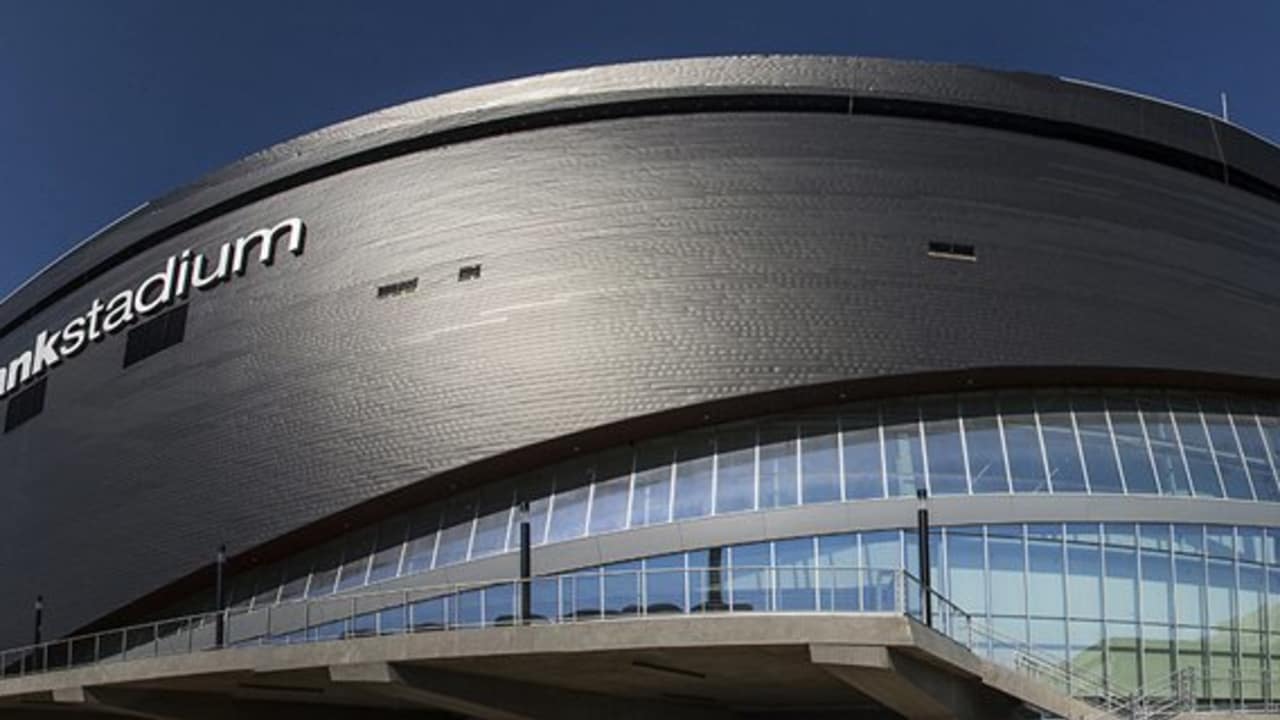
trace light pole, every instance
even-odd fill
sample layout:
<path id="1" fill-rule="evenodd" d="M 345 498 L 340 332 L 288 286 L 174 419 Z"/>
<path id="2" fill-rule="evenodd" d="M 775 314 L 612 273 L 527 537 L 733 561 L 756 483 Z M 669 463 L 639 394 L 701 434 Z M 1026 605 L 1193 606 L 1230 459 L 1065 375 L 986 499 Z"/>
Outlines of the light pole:
<path id="1" fill-rule="evenodd" d="M 44 604 L 42 595 L 37 595 L 34 606 L 34 645 L 39 645 L 42 640 L 42 629 Z"/>
<path id="2" fill-rule="evenodd" d="M 920 487 L 917 491 L 917 525 L 919 564 L 924 621 L 927 626 L 932 627 L 933 623 L 930 563 L 929 528 L 929 516 L 927 504 L 927 490 Z"/>
<path id="3" fill-rule="evenodd" d="M 218 648 L 223 647 L 225 639 L 225 625 L 223 612 L 224 602 L 224 593 L 223 580 L 226 557 L 226 545 L 222 544 L 218 549 L 215 566 L 216 570 L 215 579 L 215 610 L 216 614 L 215 625 L 215 643 Z"/>
<path id="4" fill-rule="evenodd" d="M 532 619 L 531 556 L 531 528 L 529 518 L 529 504 L 526 500 L 520 504 L 519 516 L 520 522 L 520 616 L 522 624 L 530 624 Z"/>

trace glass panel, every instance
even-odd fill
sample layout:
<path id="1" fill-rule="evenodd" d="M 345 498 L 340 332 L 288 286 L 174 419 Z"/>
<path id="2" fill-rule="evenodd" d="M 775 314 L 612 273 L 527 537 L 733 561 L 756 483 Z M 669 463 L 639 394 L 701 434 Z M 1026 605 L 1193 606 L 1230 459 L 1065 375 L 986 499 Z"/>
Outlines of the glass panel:
<path id="1" fill-rule="evenodd" d="M 1262 568 L 1242 563 L 1238 567 L 1239 577 L 1239 592 L 1238 625 L 1242 630 L 1261 631 L 1265 630 L 1266 596 L 1266 578 Z"/>
<path id="2" fill-rule="evenodd" d="M 1242 527 L 1235 528 L 1237 539 L 1237 555 L 1239 559 L 1255 563 L 1260 563 L 1264 561 L 1265 553 L 1265 540 L 1262 528 Z"/>
<path id="3" fill-rule="evenodd" d="M 1239 668 L 1240 678 L 1239 695 L 1244 702 L 1257 703 L 1264 699 L 1267 680 L 1266 653 L 1263 644 L 1263 635 L 1251 632 L 1242 632 L 1239 638 Z"/>
<path id="4" fill-rule="evenodd" d="M 1205 554 L 1204 545 L 1204 527 L 1200 525 L 1176 524 L 1173 527 L 1174 548 L 1176 552 L 1194 555 L 1201 555 Z"/>
<path id="5" fill-rule="evenodd" d="M 994 398 L 982 397 L 962 400 L 963 424 L 973 493 L 1001 493 L 1010 491 L 1009 481 L 1005 469 L 1004 456 Z"/>
<path id="6" fill-rule="evenodd" d="M 1055 619 L 1032 619 L 1029 623 L 1029 642 L 1037 654 L 1058 661 L 1065 662 L 1067 657 L 1067 633 L 1065 621 L 1060 618 Z"/>
<path id="7" fill-rule="evenodd" d="M 805 421 L 801 426 L 801 438 L 803 491 L 801 502 L 807 504 L 840 500 L 840 466 L 837 427 L 835 421 Z"/>
<path id="8" fill-rule="evenodd" d="M 365 585 L 369 564 L 370 556 L 373 550 L 376 534 L 376 527 L 356 532 L 347 539 L 344 549 L 344 561 L 339 573 L 337 591 L 343 591 Z"/>
<path id="9" fill-rule="evenodd" d="M 1246 467 L 1259 500 L 1268 501 L 1280 501 L 1280 492 L 1277 488 L 1276 478 L 1270 464 L 1264 460 L 1246 460 Z"/>
<path id="10" fill-rule="evenodd" d="M 435 567 L 442 567 L 466 560 L 472 533 L 478 498 L 474 493 L 451 500 L 446 510 L 435 558 Z"/>
<path id="11" fill-rule="evenodd" d="M 554 470 L 555 494 L 551 503 L 548 533 L 548 544 L 581 537 L 585 533 L 591 485 L 596 479 L 596 470 L 589 460 L 565 463 Z"/>
<path id="12" fill-rule="evenodd" d="M 732 607 L 734 611 L 768 611 L 772 609 L 770 599 L 772 583 L 772 577 L 769 568 L 772 564 L 771 547 L 769 542 L 731 547 L 731 558 L 732 564 L 731 583 Z"/>
<path id="13" fill-rule="evenodd" d="M 625 529 L 627 521 L 627 505 L 631 482 L 632 453 L 628 449 L 609 453 L 602 457 L 597 468 L 598 478 L 591 501 L 591 514 L 589 524 L 589 533 L 596 534 Z"/>
<path id="14" fill-rule="evenodd" d="M 686 562 L 689 569 L 689 583 L 690 611 L 696 613 L 712 611 L 723 611 L 728 607 L 726 582 L 727 562 L 727 553 L 724 547 L 713 547 L 706 550 L 689 552 Z"/>
<path id="15" fill-rule="evenodd" d="M 976 614 L 985 614 L 987 609 L 986 592 L 986 579 L 982 528 L 978 526 L 970 528 L 948 528 L 946 532 L 948 575 L 948 591 L 950 600 L 965 611 Z"/>
<path id="16" fill-rule="evenodd" d="M 1130 693 L 1140 685 L 1137 652 L 1138 647 L 1137 626 L 1133 623 L 1112 622 L 1106 623 L 1107 641 L 1107 675 L 1108 687 L 1113 692 Z"/>
<path id="17" fill-rule="evenodd" d="M 1023 617 L 1005 617 L 997 616 L 992 619 L 992 625 L 994 632 L 992 640 L 992 656 L 996 662 L 1009 666 L 1014 666 L 1016 654 L 1027 641 L 1027 620 Z"/>
<path id="18" fill-rule="evenodd" d="M 863 557 L 860 565 L 872 571 L 862 573 L 863 609 L 870 611 L 891 611 L 895 609 L 895 585 L 893 573 L 877 571 L 882 570 L 896 570 L 901 568 L 902 549 L 899 530 L 864 532 L 861 537 Z"/>
<path id="19" fill-rule="evenodd" d="M 930 492 L 935 495 L 967 494 L 966 466 L 962 445 L 959 422 L 956 418 L 958 413 L 958 404 L 952 399 L 930 401 L 922 408 L 928 460 Z"/>
<path id="20" fill-rule="evenodd" d="M 610 564 L 604 567 L 604 608 L 606 616 L 621 616 L 638 614 L 641 606 L 641 563 L 637 561 Z"/>
<path id="21" fill-rule="evenodd" d="M 670 521 L 670 500 L 673 454 L 673 448 L 668 443 L 654 443 L 640 446 L 637 456 L 631 514 L 631 528 L 666 522 Z"/>
<path id="22" fill-rule="evenodd" d="M 1238 697 L 1237 686 L 1238 681 L 1234 659 L 1233 645 L 1234 635 L 1230 632 L 1210 630 L 1208 638 L 1209 664 L 1209 692 L 1211 698 L 1222 699 L 1234 699 Z"/>
<path id="23" fill-rule="evenodd" d="M 502 583 L 484 589 L 484 624 L 489 626 L 514 624 L 516 618 L 515 597 L 519 587 L 514 583 Z"/>
<path id="24" fill-rule="evenodd" d="M 599 568 L 592 568 L 563 576 L 561 616 L 580 620 L 591 619 L 602 617 L 601 577 Z"/>
<path id="25" fill-rule="evenodd" d="M 1263 439 L 1251 407 L 1247 404 L 1233 401 L 1230 407 L 1231 416 L 1235 430 L 1245 457 L 1257 460 L 1267 460 L 1269 456 L 1266 445 Z"/>
<path id="26" fill-rule="evenodd" d="M 449 598 L 450 609 L 454 615 L 450 619 L 450 625 L 461 627 L 479 627 L 483 625 L 483 590 L 474 590 L 461 593 L 456 596 Z"/>
<path id="27" fill-rule="evenodd" d="M 1232 563 L 1214 560 L 1208 563 L 1208 585 L 1206 594 L 1209 624 L 1211 628 L 1229 631 L 1233 627 L 1236 614 L 1235 577 Z"/>
<path id="28" fill-rule="evenodd" d="M 759 505 L 761 509 L 795 505 L 798 499 L 797 467 L 797 429 L 794 424 L 778 422 L 761 425 L 760 432 Z"/>
<path id="29" fill-rule="evenodd" d="M 677 457 L 675 499 L 673 510 L 673 519 L 682 519 L 708 516 L 711 512 L 712 504 L 712 489 L 715 449 L 714 438 L 711 434 L 697 433 L 681 437 L 677 445 Z"/>
<path id="30" fill-rule="evenodd" d="M 1166 524 L 1145 523 L 1139 525 L 1139 543 L 1141 547 L 1169 551 L 1172 547 L 1170 536 L 1170 526 Z"/>
<path id="31" fill-rule="evenodd" d="M 1024 615 L 1027 611 L 1023 543 L 1019 540 L 992 535 L 988 537 L 988 545 L 991 591 L 991 613 L 999 615 Z"/>
<path id="32" fill-rule="evenodd" d="M 231 582 L 231 587 L 227 594 L 227 607 L 234 609 L 247 608 L 253 600 L 255 589 L 256 580 L 258 573 L 253 570 L 248 570 L 234 577 Z M 3 659 L 0 657 L 0 677 L 3 677 L 4 671 Z"/>
<path id="33" fill-rule="evenodd" d="M 1253 500 L 1254 496 L 1241 458 L 1234 431 L 1227 415 L 1225 403 L 1221 399 L 1205 398 L 1200 403 L 1212 447 L 1219 467 L 1226 495 L 1232 498 Z"/>
<path id="34" fill-rule="evenodd" d="M 1175 605 L 1178 625 L 1201 627 L 1206 623 L 1203 594 L 1205 587 L 1203 560 L 1180 556 L 1176 556 L 1174 561 L 1175 565 Z"/>
<path id="35" fill-rule="evenodd" d="M 284 567 L 282 563 L 277 563 L 262 569 L 258 574 L 255 586 L 255 593 L 253 600 L 253 607 L 262 607 L 276 604 L 283 582 Z"/>
<path id="36" fill-rule="evenodd" d="M 1144 550 L 1140 555 L 1141 573 L 1142 619 L 1143 623 L 1171 624 L 1173 620 L 1173 602 L 1172 559 L 1170 554 Z"/>
<path id="37" fill-rule="evenodd" d="M 1033 405 L 1029 399 L 1017 397 L 1003 397 L 1000 401 L 1006 447 L 1008 453 L 1011 481 L 1014 492 L 1048 492 L 1042 448 Z"/>
<path id="38" fill-rule="evenodd" d="M 650 614 L 671 613 L 684 613 L 688 608 L 685 597 L 685 557 L 683 553 L 645 559 L 645 601 L 646 612 Z"/>
<path id="39" fill-rule="evenodd" d="M 1078 543 L 1101 544 L 1101 535 L 1098 523 L 1065 523 L 1065 538 L 1070 542 Z"/>
<path id="40" fill-rule="evenodd" d="M 855 534 L 819 536 L 818 540 L 819 592 L 820 610 L 853 611 L 860 609 L 859 588 L 861 563 L 858 556 L 858 540 Z"/>
<path id="41" fill-rule="evenodd" d="M 548 621 L 557 617 L 557 610 L 559 603 L 559 595 L 560 583 L 558 578 L 550 577 L 534 578 L 531 589 L 531 619 L 535 621 Z"/>
<path id="42" fill-rule="evenodd" d="M 884 496 L 884 487 L 878 411 L 875 406 L 865 406 L 842 416 L 842 428 L 846 499 L 879 498 Z"/>
<path id="43" fill-rule="evenodd" d="M 1265 415 L 1259 414 L 1258 419 L 1263 431 L 1263 436 L 1269 450 L 1272 467 L 1280 469 L 1280 420 L 1269 414 Z M 1272 499 L 1277 497 L 1268 489 L 1265 494 Z"/>
<path id="44" fill-rule="evenodd" d="M 470 556 L 473 560 L 501 552 L 505 550 L 515 497 L 513 485 L 509 482 L 499 482 L 491 485 L 483 491 Z"/>
<path id="45" fill-rule="evenodd" d="M 1095 546 L 1068 544 L 1067 549 L 1068 575 L 1067 579 L 1068 593 L 1068 609 L 1071 617 L 1084 618 L 1102 618 L 1102 570 L 1099 548 Z"/>
<path id="46" fill-rule="evenodd" d="M 810 537 L 791 540 L 779 541 L 775 544 L 775 561 L 777 569 L 777 609 L 783 611 L 802 611 L 816 609 L 816 595 L 814 577 L 815 554 L 814 543 Z"/>
<path id="47" fill-rule="evenodd" d="M 1139 399 L 1143 418 L 1150 442 L 1158 482 L 1162 494 L 1171 495 L 1191 495 L 1187 473 L 1169 411 L 1164 401 L 1152 398 Z"/>
<path id="48" fill-rule="evenodd" d="M 1170 692 L 1160 687 L 1162 682 L 1167 680 L 1174 671 L 1174 662 L 1172 654 L 1171 627 L 1147 623 L 1140 630 L 1142 638 L 1142 657 L 1144 680 L 1148 685 L 1158 688 L 1156 692 L 1163 693 Z"/>
<path id="49" fill-rule="evenodd" d="M 1135 402 L 1131 399 L 1125 398 L 1118 399 L 1110 398 L 1106 403 L 1110 418 L 1127 490 L 1131 494 L 1155 494 L 1159 492 L 1153 472 L 1147 443 Z"/>
<path id="50" fill-rule="evenodd" d="M 1103 527 L 1105 534 L 1105 544 L 1126 547 L 1136 547 L 1137 543 L 1135 526 L 1130 523 L 1104 523 Z"/>
<path id="51" fill-rule="evenodd" d="M 1205 533 L 1204 552 L 1210 556 L 1228 559 L 1234 559 L 1236 555 L 1235 538 L 1234 528 L 1228 526 L 1208 525 L 1204 527 Z"/>
<path id="52" fill-rule="evenodd" d="M 1197 686 L 1203 688 L 1204 684 L 1205 659 L 1204 646 L 1204 629 L 1197 627 L 1180 627 L 1175 630 L 1176 655 L 1177 669 L 1193 669 L 1197 675 Z"/>
<path id="53" fill-rule="evenodd" d="M 371 565 L 368 580 L 370 584 L 395 577 L 399 574 L 401 557 L 404 552 L 404 545 L 409 524 L 409 517 L 401 515 L 387 520 L 379 527 L 378 538 Z"/>
<path id="54" fill-rule="evenodd" d="M 306 596 L 312 598 L 325 596 L 334 593 L 341 558 L 342 546 L 337 543 L 331 543 L 320 550 L 317 554 Z"/>
<path id="55" fill-rule="evenodd" d="M 281 589 L 280 602 L 285 602 L 302 598 L 310 578 L 310 571 L 312 560 L 312 554 L 306 554 L 290 560 L 287 566 L 284 585 Z"/>
<path id="56" fill-rule="evenodd" d="M 1050 484 L 1054 493 L 1086 492 L 1086 485 L 1080 463 L 1079 449 L 1074 431 L 1068 406 L 1064 398 L 1053 396 L 1046 396 L 1038 400 L 1039 413 L 1050 474 Z"/>
<path id="57" fill-rule="evenodd" d="M 723 431 L 717 434 L 718 463 L 717 468 L 715 513 L 720 514 L 755 509 L 755 455 L 756 433 L 753 426 L 729 431 Z"/>
<path id="58" fill-rule="evenodd" d="M 1073 621 L 1069 623 L 1070 661 L 1072 672 L 1087 677 L 1103 678 L 1104 674 L 1103 662 L 1104 656 L 1103 631 L 1102 623 L 1094 621 Z"/>
<path id="59" fill-rule="evenodd" d="M 918 413 L 915 403 L 897 403 L 885 406 L 883 410 L 887 493 L 889 497 L 902 496 L 915 496 L 917 488 L 924 488 L 924 467 Z"/>
<path id="60" fill-rule="evenodd" d="M 446 598 L 435 598 L 412 603 L 410 614 L 413 630 L 417 631 L 442 629 L 449 624 L 449 604 Z"/>
<path id="61" fill-rule="evenodd" d="M 1105 552 L 1105 580 L 1104 584 L 1106 616 L 1109 619 L 1136 622 L 1138 618 L 1138 594 L 1136 553 L 1128 549 L 1109 547 Z"/>
<path id="62" fill-rule="evenodd" d="M 1193 400 L 1175 399 L 1170 404 L 1173 410 L 1192 482 L 1192 486 L 1196 495 L 1214 497 L 1222 497 L 1222 491 L 1198 408 Z"/>
<path id="63" fill-rule="evenodd" d="M 1065 583 L 1063 547 L 1061 543 L 1047 540 L 1030 540 L 1028 544 L 1029 584 L 1033 590 L 1029 593 L 1030 613 L 1035 616 L 1064 617 L 1066 613 L 1065 604 Z"/>
<path id="64" fill-rule="evenodd" d="M 1101 398 L 1078 398 L 1072 401 L 1091 492 L 1098 493 L 1122 493 L 1123 489 L 1116 461 L 1116 455 Z"/>

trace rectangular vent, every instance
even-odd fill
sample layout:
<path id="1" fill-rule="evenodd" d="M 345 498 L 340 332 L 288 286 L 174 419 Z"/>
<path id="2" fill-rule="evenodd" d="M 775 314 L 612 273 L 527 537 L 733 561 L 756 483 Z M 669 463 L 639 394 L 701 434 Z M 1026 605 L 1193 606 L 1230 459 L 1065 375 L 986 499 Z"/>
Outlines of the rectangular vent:
<path id="1" fill-rule="evenodd" d="M 975 245 L 932 241 L 928 245 L 928 256 L 937 258 L 970 261 L 976 261 L 976 250 Z"/>
<path id="2" fill-rule="evenodd" d="M 458 281 L 461 282 L 480 279 L 481 275 L 481 264 L 475 264 L 461 267 L 458 272 Z"/>
<path id="3" fill-rule="evenodd" d="M 184 341 L 188 306 L 184 304 L 170 310 L 130 330 L 127 339 L 123 367 L 127 368 L 144 359 Z"/>
<path id="4" fill-rule="evenodd" d="M 17 394 L 9 400 L 6 410 L 4 432 L 8 433 L 41 413 L 44 407 L 47 379 L 42 377 L 39 381 Z"/>
<path id="5" fill-rule="evenodd" d="M 376 296 L 379 299 L 394 297 L 415 292 L 418 287 L 419 279 L 417 277 L 410 279 L 401 281 L 377 287 Z"/>

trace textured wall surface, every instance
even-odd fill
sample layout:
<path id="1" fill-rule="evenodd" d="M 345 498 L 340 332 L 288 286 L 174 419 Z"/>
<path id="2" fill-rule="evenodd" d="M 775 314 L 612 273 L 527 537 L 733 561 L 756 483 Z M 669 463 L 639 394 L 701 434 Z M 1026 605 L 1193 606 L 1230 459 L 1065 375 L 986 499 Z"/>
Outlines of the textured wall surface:
<path id="1" fill-rule="evenodd" d="M 49 634 L 67 632 L 195 570 L 226 540 L 234 553 L 381 494 L 505 451 L 632 417 L 708 401 L 818 383 L 966 368 L 1076 366 L 1189 370 L 1277 380 L 1280 205 L 1203 176 L 1084 144 L 948 122 L 880 116 L 754 112 L 618 118 L 498 135 L 397 156 L 322 177 L 221 214 L 102 272 L 0 339 L 0 359 L 19 353 L 41 329 L 57 329 L 96 298 L 133 287 L 183 248 L 203 249 L 292 215 L 307 222 L 307 250 L 192 298 L 185 342 L 123 371 L 124 334 L 107 339 L 50 372 L 45 412 L 0 439 L 0 645 L 28 640 L 30 599 L 43 592 L 49 600 Z M 972 243 L 980 258 L 974 264 L 926 257 L 929 241 Z M 5 303 L 4 318 L 14 317 L 65 271 L 56 267 Z M 420 277 L 417 293 L 375 300 L 377 285 Z M 459 266 L 482 263 L 481 280 L 458 283 Z M 920 86 L 947 102 L 950 85 Z M 118 244 L 129 223 L 100 241 Z"/>

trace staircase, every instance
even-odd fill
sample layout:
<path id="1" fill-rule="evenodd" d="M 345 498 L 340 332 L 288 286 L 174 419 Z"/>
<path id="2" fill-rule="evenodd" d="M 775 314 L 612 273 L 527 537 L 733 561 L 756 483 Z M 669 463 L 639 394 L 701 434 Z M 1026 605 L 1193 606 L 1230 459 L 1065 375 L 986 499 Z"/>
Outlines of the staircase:
<path id="1" fill-rule="evenodd" d="M 1191 667 L 1176 671 L 1165 677 L 1147 679 L 1137 691 L 1119 692 L 1111 687 L 1100 674 L 1070 665 L 1062 659 L 1038 650 L 1030 644 L 997 631 L 990 623 L 959 608 L 935 591 L 929 590 L 932 595 L 933 626 L 974 653 L 1055 689 L 1071 697 L 1086 701 L 1093 709 L 1093 714 L 1085 716 L 1082 720 L 1103 720 L 1109 718 L 1122 718 L 1126 720 L 1169 720 L 1196 708 L 1197 673 Z"/>

